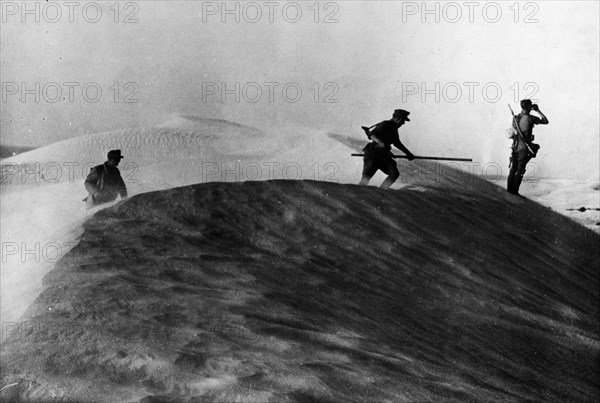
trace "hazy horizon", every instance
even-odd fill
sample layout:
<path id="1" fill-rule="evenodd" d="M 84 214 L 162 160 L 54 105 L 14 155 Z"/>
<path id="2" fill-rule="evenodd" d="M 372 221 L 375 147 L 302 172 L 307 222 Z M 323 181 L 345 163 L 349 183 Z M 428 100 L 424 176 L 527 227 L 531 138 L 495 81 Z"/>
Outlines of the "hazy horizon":
<path id="1" fill-rule="evenodd" d="M 401 139 L 414 154 L 469 157 L 481 163 L 494 162 L 505 166 L 511 146 L 504 133 L 511 120 L 507 102 L 518 112 L 518 100 L 533 95 L 551 124 L 535 128 L 536 140 L 542 146 L 536 162 L 543 177 L 597 178 L 599 167 L 599 4 L 595 2 L 478 2 L 472 9 L 460 3 L 427 2 L 424 14 L 421 2 L 330 2 L 312 3 L 279 2 L 271 9 L 262 3 L 228 2 L 226 7 L 237 12 L 221 15 L 221 2 L 127 2 L 102 4 L 102 18 L 92 24 L 96 9 L 75 8 L 70 22 L 67 4 L 59 2 L 52 9 L 39 2 L 39 24 L 33 15 L 22 15 L 21 2 L 2 3 L 2 109 L 0 113 L 1 144 L 19 146 L 42 146 L 73 137 L 125 128 L 149 128 L 179 113 L 249 124 L 253 126 L 304 126 L 364 138 L 360 127 L 389 118 L 394 108 L 410 110 L 412 120 L 400 129 Z M 92 102 L 97 87 L 103 92 L 99 102 Z M 87 83 L 89 92 L 87 101 L 80 91 Z M 65 99 L 53 100 L 59 89 Z"/>
<path id="2" fill-rule="evenodd" d="M 600 2 L 584 1 L 257 1 L 0 1 L 0 209 L 2 256 L 0 275 L 1 369 L 0 401 L 330 401 L 592 401 L 599 392 L 600 227 Z M 541 151 L 528 165 L 517 195 L 506 191 L 511 140 L 506 137 L 512 119 L 508 104 L 518 113 L 523 98 L 533 98 L 550 122 L 533 130 Z M 410 120 L 398 130 L 402 141 L 420 160 L 397 159 L 398 177 L 386 158 L 353 156 L 369 142 L 361 127 L 387 120 L 398 107 L 410 111 Z M 116 168 L 96 169 L 115 148 L 125 157 Z M 366 182 L 370 162 L 380 169 Z"/>

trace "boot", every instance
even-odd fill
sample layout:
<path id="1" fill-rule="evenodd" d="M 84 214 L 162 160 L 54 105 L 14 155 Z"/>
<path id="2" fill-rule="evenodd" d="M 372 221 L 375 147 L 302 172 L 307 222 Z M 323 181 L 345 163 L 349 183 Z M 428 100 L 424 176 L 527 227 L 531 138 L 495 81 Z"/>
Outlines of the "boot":
<path id="1" fill-rule="evenodd" d="M 508 191 L 511 193 L 517 195 L 519 195 L 519 190 L 521 183 L 523 179 L 523 175 L 515 175 L 514 179 L 513 183 L 514 182 L 512 189 L 512 191 Z"/>
<path id="2" fill-rule="evenodd" d="M 391 177 L 393 176 L 388 176 L 381 185 L 380 188 L 383 189 L 389 189 L 391 185 L 395 182 L 396 178 Z"/>

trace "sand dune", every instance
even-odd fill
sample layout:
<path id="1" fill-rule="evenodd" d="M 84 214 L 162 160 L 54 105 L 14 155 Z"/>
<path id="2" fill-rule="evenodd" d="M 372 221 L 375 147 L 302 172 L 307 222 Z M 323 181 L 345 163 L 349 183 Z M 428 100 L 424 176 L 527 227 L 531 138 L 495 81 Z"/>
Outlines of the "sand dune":
<path id="1" fill-rule="evenodd" d="M 572 180 L 562 179 L 544 179 L 526 183 L 523 193 L 529 199 L 550 207 L 555 211 L 567 216 L 577 222 L 600 234 L 600 186 L 597 181 Z"/>
<path id="2" fill-rule="evenodd" d="M 14 185 L 34 184 L 39 185 L 50 185 L 61 182 L 70 182 L 82 180 L 89 171 L 90 167 L 103 162 L 109 149 L 121 149 L 126 158 L 122 161 L 121 169 L 134 193 L 138 191 L 157 190 L 161 185 L 167 188 L 181 184 L 195 183 L 200 173 L 191 165 L 186 168 L 180 165 L 203 162 L 218 164 L 227 161 L 223 158 L 242 150 L 244 154 L 250 155 L 259 151 L 267 157 L 274 154 L 276 145 L 273 141 L 262 141 L 264 134 L 258 130 L 226 121 L 179 116 L 168 120 L 165 124 L 149 129 L 130 129 L 104 133 L 99 133 L 58 142 L 45 147 L 21 154 L 3 161 L 3 183 Z M 55 164 L 62 168 L 60 176 L 55 173 Z M 27 175 L 21 164 L 25 164 L 31 173 Z M 48 178 L 44 179 L 44 167 Z M 11 164 L 17 164 L 19 169 L 14 168 Z M 71 176 L 69 170 L 70 166 L 73 166 Z M 39 173 L 36 177 L 36 168 Z"/>
<path id="3" fill-rule="evenodd" d="M 425 401 L 593 401 L 600 391 L 597 376 L 600 344 L 598 330 L 598 235 L 531 201 L 508 197 L 500 187 L 447 169 L 443 181 L 417 183 L 397 191 L 310 181 L 280 181 L 202 184 L 140 195 L 101 211 L 85 223 L 80 242 L 44 279 L 46 288 L 25 315 L 28 321 L 3 344 L 2 384 L 18 384 L 0 393 L 2 399 L 51 399 L 87 401 Z M 423 171 L 436 169 L 434 164 L 424 164 Z"/>
<path id="4" fill-rule="evenodd" d="M 20 249 L 3 257 L 1 276 L 2 334 L 2 400 L 152 401 L 202 399 L 212 401 L 289 401 L 592 400 L 598 393 L 598 249 L 598 235 L 533 202 L 508 195 L 501 187 L 441 164 L 399 161 L 402 176 L 393 191 L 351 186 L 360 176 L 361 160 L 347 156 L 364 142 L 344 135 L 296 127 L 256 129 L 226 121 L 176 115 L 154 129 L 100 133 L 58 143 L 3 160 L 1 197 L 2 243 Z M 89 166 L 103 162 L 106 150 L 119 147 L 127 157 L 120 165 L 132 197 L 106 209 L 84 211 L 83 179 Z M 48 259 L 44 247 L 60 245 L 58 258 Z M 50 166 L 64 169 L 58 180 L 49 180 Z M 378 173 L 372 183 L 377 186 L 384 177 Z M 35 171 L 23 177 L 24 166 Z"/>
<path id="5" fill-rule="evenodd" d="M 163 189 L 206 181 L 231 181 L 277 179 L 322 179 L 329 173 L 332 180 L 357 182 L 356 168 L 361 162 L 348 156 L 348 147 L 326 135 L 323 131 L 293 126 L 281 127 L 265 127 L 261 130 L 224 120 L 199 118 L 185 115 L 175 115 L 162 124 L 150 129 L 129 129 L 83 136 L 59 142 L 5 159 L 2 165 L 2 181 L 5 192 L 34 184 L 38 186 L 83 180 L 91 167 L 104 161 L 108 149 L 121 149 L 125 157 L 120 168 L 133 193 Z M 336 163 L 335 169 L 323 167 L 328 163 Z"/>
<path id="6" fill-rule="evenodd" d="M 58 257 L 64 256 L 76 242 L 83 222 L 89 215 L 81 199 L 87 195 L 82 182 L 90 168 L 104 161 L 108 150 L 121 149 L 126 157 L 119 166 L 131 195 L 199 183 L 216 181 L 231 182 L 276 179 L 315 179 L 346 183 L 357 181 L 361 161 L 341 157 L 348 155 L 348 148 L 318 131 L 295 127 L 257 129 L 227 121 L 183 115 L 173 115 L 162 124 L 152 129 L 124 130 L 88 135 L 59 142 L 2 160 L 2 184 L 0 193 L 3 257 L 0 279 L 1 318 L 3 323 L 16 321 L 41 290 L 41 277 L 52 268 Z"/>

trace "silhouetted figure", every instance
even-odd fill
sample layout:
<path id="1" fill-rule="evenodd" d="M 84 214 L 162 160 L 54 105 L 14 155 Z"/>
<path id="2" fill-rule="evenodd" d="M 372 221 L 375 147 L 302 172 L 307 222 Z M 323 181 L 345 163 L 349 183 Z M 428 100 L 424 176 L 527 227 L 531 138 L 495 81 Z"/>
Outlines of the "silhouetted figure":
<path id="1" fill-rule="evenodd" d="M 396 181 L 399 176 L 399 172 L 395 161 L 392 157 L 391 146 L 392 145 L 404 152 L 410 160 L 414 159 L 414 155 L 402 144 L 399 138 L 398 129 L 407 121 L 411 121 L 408 117 L 410 112 L 398 109 L 394 111 L 391 120 L 386 120 L 376 124 L 372 130 L 363 126 L 363 129 L 372 142 L 366 145 L 363 149 L 364 154 L 363 161 L 363 171 L 360 185 L 367 185 L 374 174 L 379 170 L 389 175 L 382 184 L 381 188 L 387 189 Z"/>
<path id="2" fill-rule="evenodd" d="M 534 125 L 541 124 L 548 124 L 549 122 L 545 115 L 539 110 L 538 105 L 534 104 L 528 98 L 519 102 L 522 110 L 513 120 L 513 141 L 509 175 L 507 181 L 507 191 L 518 196 L 520 186 L 524 176 L 527 164 L 531 158 L 535 157 L 539 146 L 532 143 L 534 137 L 532 132 Z M 534 116 L 530 114 L 531 110 L 536 111 L 541 117 Z M 521 135 L 517 132 L 520 130 Z"/>
<path id="3" fill-rule="evenodd" d="M 88 209 L 98 205 L 114 201 L 120 195 L 121 199 L 127 197 L 127 192 L 125 184 L 117 167 L 123 157 L 120 150 L 110 150 L 107 155 L 107 160 L 104 164 L 93 167 L 85 180 L 85 187 L 90 195 L 83 201 L 86 201 Z"/>

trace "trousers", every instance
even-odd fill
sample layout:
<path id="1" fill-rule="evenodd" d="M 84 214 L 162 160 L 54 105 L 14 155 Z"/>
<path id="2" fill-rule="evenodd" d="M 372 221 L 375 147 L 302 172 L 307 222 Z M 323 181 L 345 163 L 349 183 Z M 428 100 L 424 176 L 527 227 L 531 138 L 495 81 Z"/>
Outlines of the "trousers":
<path id="1" fill-rule="evenodd" d="M 513 152 L 511 158 L 511 163 L 509 173 L 507 180 L 507 191 L 510 193 L 517 194 L 519 193 L 519 189 L 526 171 L 526 164 L 530 161 L 531 157 L 527 150 L 522 150 L 517 152 Z"/>

